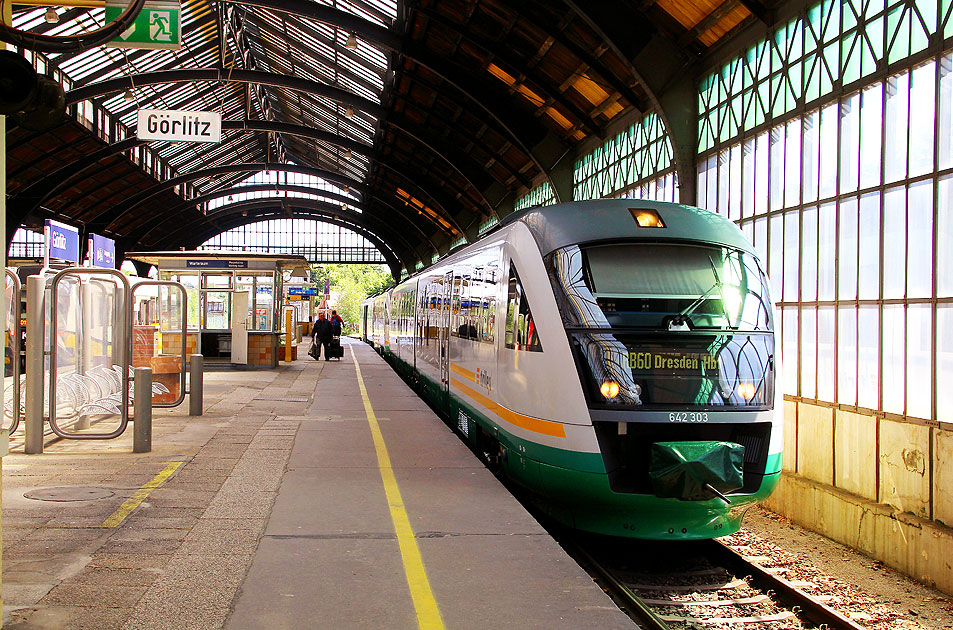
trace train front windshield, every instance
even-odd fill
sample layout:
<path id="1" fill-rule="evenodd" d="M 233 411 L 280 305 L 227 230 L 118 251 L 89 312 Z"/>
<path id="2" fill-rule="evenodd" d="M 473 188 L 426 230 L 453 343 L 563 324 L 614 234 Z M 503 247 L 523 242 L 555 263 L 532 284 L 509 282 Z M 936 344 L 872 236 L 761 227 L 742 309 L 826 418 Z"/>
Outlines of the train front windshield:
<path id="1" fill-rule="evenodd" d="M 754 256 L 745 252 L 720 246 L 632 242 L 620 244 L 566 247 L 555 252 L 549 262 L 563 319 L 592 405 L 667 410 L 737 407 L 766 410 L 774 405 L 774 345 L 772 311 L 767 280 Z"/>

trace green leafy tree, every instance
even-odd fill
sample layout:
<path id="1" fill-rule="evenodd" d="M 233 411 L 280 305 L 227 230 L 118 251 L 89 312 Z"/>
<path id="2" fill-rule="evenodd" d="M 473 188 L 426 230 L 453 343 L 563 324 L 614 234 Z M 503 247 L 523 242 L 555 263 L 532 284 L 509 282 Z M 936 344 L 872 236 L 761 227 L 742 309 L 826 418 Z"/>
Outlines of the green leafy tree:
<path id="1" fill-rule="evenodd" d="M 311 272 L 312 281 L 318 286 L 322 287 L 325 279 L 330 281 L 331 290 L 338 296 L 335 308 L 344 320 L 347 331 L 356 331 L 360 314 L 360 304 L 367 297 L 379 293 L 393 285 L 393 279 L 386 266 L 365 264 L 324 264 L 326 265 L 312 265 Z"/>

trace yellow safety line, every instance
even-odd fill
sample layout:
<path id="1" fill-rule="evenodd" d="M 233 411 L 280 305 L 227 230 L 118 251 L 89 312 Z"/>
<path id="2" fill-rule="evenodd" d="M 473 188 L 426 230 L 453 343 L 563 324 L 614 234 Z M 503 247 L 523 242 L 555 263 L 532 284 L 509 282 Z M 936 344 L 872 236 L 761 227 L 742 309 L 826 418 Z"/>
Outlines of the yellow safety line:
<path id="1" fill-rule="evenodd" d="M 386 445 L 364 384 L 358 360 L 352 346 L 351 351 L 357 375 L 358 383 L 377 455 L 379 467 L 409 587 L 417 615 L 418 627 L 422 630 L 442 630 L 444 627 L 439 610 L 428 579 L 423 562 L 399 489 L 390 461 Z"/>
<path id="2" fill-rule="evenodd" d="M 103 522 L 102 527 L 107 528 L 114 528 L 121 524 L 135 508 L 139 506 L 151 493 L 156 488 L 171 476 L 184 462 L 179 461 L 170 463 L 161 472 L 135 492 L 133 496 L 124 502 L 117 511 L 110 516 Z"/>

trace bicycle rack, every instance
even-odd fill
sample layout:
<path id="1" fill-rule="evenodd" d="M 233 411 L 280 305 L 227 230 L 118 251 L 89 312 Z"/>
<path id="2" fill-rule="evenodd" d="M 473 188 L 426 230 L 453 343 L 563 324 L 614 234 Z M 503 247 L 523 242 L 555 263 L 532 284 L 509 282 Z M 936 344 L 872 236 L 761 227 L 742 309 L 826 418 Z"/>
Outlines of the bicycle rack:
<path id="1" fill-rule="evenodd" d="M 22 318 L 21 287 L 20 279 L 15 272 L 7 267 L 6 272 L 6 278 L 8 282 L 12 280 L 12 290 L 7 314 L 9 318 L 12 309 L 12 325 L 10 329 L 12 382 L 13 387 L 12 406 L 12 418 L 8 434 L 12 434 L 17 430 L 23 414 L 21 407 L 21 371 L 20 357 L 22 342 L 20 326 Z M 6 411 L 4 407 L 4 421 L 6 418 Z"/>

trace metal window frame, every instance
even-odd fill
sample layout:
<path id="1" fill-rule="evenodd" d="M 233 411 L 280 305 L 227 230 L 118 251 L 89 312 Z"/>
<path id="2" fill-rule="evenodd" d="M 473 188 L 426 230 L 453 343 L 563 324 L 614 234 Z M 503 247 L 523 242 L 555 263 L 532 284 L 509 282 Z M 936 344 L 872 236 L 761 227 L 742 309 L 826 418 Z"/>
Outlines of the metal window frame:
<path id="1" fill-rule="evenodd" d="M 953 174 L 953 168 L 939 169 L 939 125 L 935 115 L 933 129 L 933 168 L 931 172 L 911 177 L 909 171 L 911 139 L 906 137 L 905 178 L 885 183 L 885 162 L 880 160 L 880 176 L 878 185 L 857 188 L 846 192 L 840 191 L 841 118 L 837 118 L 837 173 L 833 194 L 805 203 L 802 179 L 799 204 L 784 207 L 758 214 L 750 214 L 742 207 L 742 217 L 734 220 L 743 229 L 762 219 L 768 219 L 766 234 L 768 257 L 773 237 L 770 218 L 781 215 L 785 218 L 780 227 L 783 231 L 787 216 L 797 213 L 799 230 L 803 235 L 803 212 L 806 207 L 820 207 L 827 203 L 835 203 L 835 251 L 840 254 L 841 206 L 845 200 L 856 198 L 858 213 L 858 244 L 855 256 L 857 291 L 853 299 L 841 299 L 839 293 L 841 279 L 839 264 L 834 267 L 835 294 L 833 300 L 804 300 L 802 296 L 804 256 L 802 242 L 798 248 L 798 296 L 793 300 L 786 294 L 775 305 L 780 309 L 796 307 L 799 319 L 802 308 L 833 307 L 835 316 L 844 308 L 853 308 L 859 316 L 861 306 L 876 306 L 878 315 L 878 409 L 870 409 L 859 405 L 860 362 L 860 326 L 856 325 L 854 342 L 858 354 L 855 369 L 855 404 L 839 404 L 838 343 L 842 332 L 835 320 L 833 368 L 835 383 L 833 401 L 821 400 L 817 393 L 818 371 L 815 367 L 814 397 L 804 397 L 802 388 L 800 351 L 804 327 L 798 324 L 797 391 L 784 395 L 785 400 L 835 408 L 893 420 L 953 431 L 953 423 L 939 422 L 937 399 L 937 337 L 938 305 L 953 304 L 953 297 L 938 297 L 937 263 L 938 259 L 939 181 Z M 904 275 L 904 295 L 900 298 L 883 298 L 884 269 L 891 263 L 884 249 L 885 191 L 901 187 L 905 192 L 905 224 L 909 224 L 910 207 L 907 200 L 911 187 L 929 180 L 932 186 L 932 292 L 930 297 L 909 298 L 908 271 Z M 913 71 L 927 63 L 934 63 L 935 94 L 934 113 L 940 112 L 941 94 L 939 87 L 941 63 L 953 54 L 953 48 L 938 50 L 932 45 L 928 55 L 918 54 L 909 57 L 888 73 L 879 72 L 869 76 L 851 89 L 832 92 L 826 101 L 815 103 L 813 107 L 786 114 L 699 153 L 698 164 L 704 167 L 709 157 L 747 142 L 765 132 L 788 125 L 791 121 L 835 103 L 839 105 L 852 96 L 892 77 L 904 74 L 912 76 Z M 907 358 L 909 351 L 907 340 L 909 306 L 929 305 L 931 309 L 930 372 L 932 376 L 930 387 L 930 418 L 911 416 L 907 385 Z M 892 305 L 904 307 L 903 350 L 903 414 L 883 411 L 884 307 Z M 880 210 L 878 299 L 860 299 L 861 253 L 859 212 L 861 199 L 869 193 L 877 193 Z M 881 153 L 884 151 L 887 130 L 884 116 L 880 128 Z M 719 195 L 715 194 L 713 210 L 726 214 L 728 209 L 717 208 Z M 887 90 L 881 89 L 882 109 L 886 111 Z M 908 126 L 913 112 L 909 106 L 906 113 Z M 803 174 L 803 143 L 799 158 Z M 909 251 L 905 246 L 905 270 Z M 819 157 L 821 148 L 818 142 L 817 152 Z M 706 199 L 700 190 L 699 199 Z M 716 176 L 709 171 L 707 177 Z M 912 81 L 907 88 L 912 91 Z"/>

